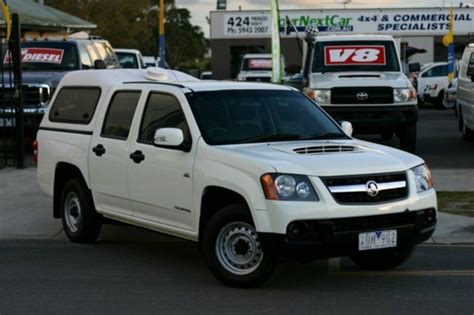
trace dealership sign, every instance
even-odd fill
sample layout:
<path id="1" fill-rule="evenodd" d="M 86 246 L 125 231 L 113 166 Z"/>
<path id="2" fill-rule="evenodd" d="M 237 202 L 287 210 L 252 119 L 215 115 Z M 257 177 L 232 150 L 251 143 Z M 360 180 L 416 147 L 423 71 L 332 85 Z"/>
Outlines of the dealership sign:
<path id="1" fill-rule="evenodd" d="M 418 8 L 414 9 L 403 9 L 331 10 L 281 11 L 280 30 L 282 37 L 294 37 L 296 32 L 303 33 L 308 25 L 316 25 L 321 33 L 350 34 L 358 33 L 371 34 L 416 35 L 445 35 L 449 29 L 449 8 L 443 9 L 435 8 L 429 9 Z M 212 12 L 211 16 L 212 38 L 246 37 L 270 37 L 271 31 L 270 13 L 266 11 L 242 11 L 240 12 Z M 454 12 L 454 29 L 456 35 L 467 35 L 474 30 L 474 8 L 456 8 Z"/>

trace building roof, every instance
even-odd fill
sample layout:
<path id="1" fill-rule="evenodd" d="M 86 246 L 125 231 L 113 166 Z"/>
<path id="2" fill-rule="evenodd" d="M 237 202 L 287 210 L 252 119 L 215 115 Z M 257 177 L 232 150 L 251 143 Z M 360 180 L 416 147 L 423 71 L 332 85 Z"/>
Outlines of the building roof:
<path id="1" fill-rule="evenodd" d="M 38 31 L 46 31 L 69 30 L 74 31 L 95 29 L 96 25 L 84 20 L 48 6 L 40 4 L 32 0 L 9 0 L 8 5 L 11 13 L 19 13 L 21 26 L 23 31 L 33 30 Z M 4 19 L 3 15 L 0 15 L 0 22 L 2 29 L 4 26 Z"/>

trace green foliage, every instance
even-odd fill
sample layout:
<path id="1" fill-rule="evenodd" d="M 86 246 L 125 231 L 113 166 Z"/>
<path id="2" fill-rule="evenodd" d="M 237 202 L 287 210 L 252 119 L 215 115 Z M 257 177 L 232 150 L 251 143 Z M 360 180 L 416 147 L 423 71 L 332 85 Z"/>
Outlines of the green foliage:
<path id="1" fill-rule="evenodd" d="M 96 24 L 97 28 L 92 34 L 99 35 L 110 41 L 113 47 L 120 48 L 130 48 L 139 49 L 143 55 L 158 55 L 158 49 L 157 39 L 158 33 L 158 13 L 156 9 L 159 0 L 46 0 L 45 4 Z M 190 21 L 191 16 L 189 10 L 176 8 L 173 0 L 165 0 L 166 6 L 166 21 L 165 25 L 167 49 L 167 62 L 171 67 L 178 68 L 195 64 L 204 57 L 208 44 L 200 27 L 192 25 Z"/>

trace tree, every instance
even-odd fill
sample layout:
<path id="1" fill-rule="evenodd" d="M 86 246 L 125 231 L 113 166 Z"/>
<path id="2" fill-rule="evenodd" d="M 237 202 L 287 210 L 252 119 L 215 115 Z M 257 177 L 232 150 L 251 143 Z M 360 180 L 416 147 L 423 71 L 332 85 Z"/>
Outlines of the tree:
<path id="1" fill-rule="evenodd" d="M 96 24 L 97 28 L 94 33 L 110 41 L 113 47 L 120 48 L 133 48 L 138 49 L 145 55 L 158 55 L 158 35 L 157 24 L 158 15 L 157 8 L 157 0 L 46 0 L 45 4 Z M 166 6 L 166 21 L 165 25 L 167 45 L 167 62 L 172 67 L 191 67 L 204 57 L 208 44 L 200 27 L 192 25 L 190 21 L 191 16 L 189 10 L 175 7 L 174 0 L 165 0 Z"/>

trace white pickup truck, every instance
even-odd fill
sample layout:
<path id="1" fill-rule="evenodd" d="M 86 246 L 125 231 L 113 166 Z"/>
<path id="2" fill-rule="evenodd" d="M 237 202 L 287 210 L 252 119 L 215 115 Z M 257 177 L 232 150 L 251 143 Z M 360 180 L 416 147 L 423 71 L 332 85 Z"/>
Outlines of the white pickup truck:
<path id="1" fill-rule="evenodd" d="M 201 81 L 178 72 L 155 68 L 145 70 L 128 70 L 78 71 L 67 74 L 60 83 L 41 125 L 37 139 L 39 184 L 54 199 L 53 216 L 61 219 L 68 238 L 73 242 L 88 243 L 96 241 L 105 218 L 135 225 L 197 242 L 213 274 L 226 285 L 242 287 L 257 286 L 269 278 L 280 257 L 305 261 L 320 258 L 347 256 L 364 268 L 393 268 L 403 263 L 418 244 L 432 236 L 437 220 L 437 201 L 429 170 L 421 158 L 399 150 L 353 139 L 350 123 L 344 122 L 341 127 L 303 93 L 289 87 L 271 84 Z"/>
<path id="2" fill-rule="evenodd" d="M 347 120 L 352 122 L 355 134 L 379 134 L 385 139 L 391 139 L 395 133 L 399 139 L 401 149 L 414 153 L 416 146 L 418 112 L 417 105 L 417 92 L 403 72 L 395 41 L 392 36 L 382 35 L 339 35 L 317 36 L 317 28 L 313 31 L 310 26 L 307 31 L 306 42 L 307 46 L 304 65 L 303 76 L 305 91 L 336 120 Z M 413 71 L 419 70 L 419 64 L 414 64 L 409 68 Z"/>

